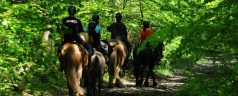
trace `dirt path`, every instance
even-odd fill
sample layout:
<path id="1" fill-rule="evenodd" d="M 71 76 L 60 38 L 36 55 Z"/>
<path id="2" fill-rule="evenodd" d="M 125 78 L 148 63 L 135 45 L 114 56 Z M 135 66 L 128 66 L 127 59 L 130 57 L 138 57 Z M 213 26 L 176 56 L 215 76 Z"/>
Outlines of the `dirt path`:
<path id="1" fill-rule="evenodd" d="M 177 90 L 176 92 L 178 86 L 182 85 L 181 80 L 184 80 L 185 78 L 185 77 L 177 75 L 172 75 L 174 76 L 162 77 L 157 77 L 156 81 L 157 81 L 158 84 L 156 88 L 150 87 L 135 87 L 134 79 L 132 79 L 133 77 L 125 79 L 124 80 L 125 83 L 127 87 L 125 88 L 104 88 L 102 91 L 102 96 L 178 96 Z M 151 84 L 152 84 L 152 81 L 148 82 Z"/>

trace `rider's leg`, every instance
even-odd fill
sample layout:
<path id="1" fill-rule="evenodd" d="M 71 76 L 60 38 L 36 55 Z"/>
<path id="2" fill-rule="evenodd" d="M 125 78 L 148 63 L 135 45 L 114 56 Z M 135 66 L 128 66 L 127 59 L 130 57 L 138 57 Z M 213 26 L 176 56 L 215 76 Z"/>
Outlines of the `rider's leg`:
<path id="1" fill-rule="evenodd" d="M 88 52 L 89 53 L 88 56 L 88 64 L 91 64 L 91 57 L 94 53 L 93 47 L 89 44 L 88 44 L 84 41 L 82 39 L 79 34 L 75 35 L 76 37 L 75 38 L 77 42 L 83 45 Z"/>

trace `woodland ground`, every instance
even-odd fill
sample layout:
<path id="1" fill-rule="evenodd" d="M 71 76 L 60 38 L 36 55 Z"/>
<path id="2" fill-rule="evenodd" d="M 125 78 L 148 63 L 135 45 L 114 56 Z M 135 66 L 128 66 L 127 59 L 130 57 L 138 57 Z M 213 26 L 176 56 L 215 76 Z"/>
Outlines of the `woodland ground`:
<path id="1" fill-rule="evenodd" d="M 177 87 L 181 85 L 181 80 L 185 79 L 185 77 L 178 74 L 175 75 L 163 77 L 159 76 L 156 77 L 156 80 L 158 84 L 156 87 L 135 87 L 135 85 L 134 81 L 135 81 L 133 76 L 127 76 L 125 79 L 125 83 L 127 87 L 125 88 L 107 88 L 103 89 L 103 93 L 102 96 L 178 96 L 177 89 Z M 152 82 L 150 79 L 150 86 L 152 86 Z"/>
<path id="2" fill-rule="evenodd" d="M 196 64 L 192 65 L 188 64 L 178 64 L 178 66 L 174 66 L 171 70 L 173 72 L 172 75 L 166 76 L 158 75 L 157 73 L 156 78 L 156 80 L 158 84 L 156 87 L 152 87 L 152 81 L 150 78 L 149 81 L 150 87 L 135 87 L 135 80 L 133 74 L 128 70 L 132 70 L 133 69 L 126 70 L 126 74 L 124 75 L 122 79 L 127 87 L 123 88 L 116 88 L 118 87 L 111 88 L 107 88 L 107 82 L 104 82 L 102 91 L 101 96 L 180 96 L 178 90 L 179 86 L 183 85 L 185 80 L 191 79 L 194 76 L 201 74 L 208 75 L 213 75 L 218 71 L 212 62 L 207 62 L 203 64 Z M 67 89 L 67 87 L 59 87 L 61 88 L 54 86 L 56 87 L 50 86 L 54 89 L 57 89 L 54 91 L 49 93 L 52 93 L 50 94 L 46 94 L 42 96 L 49 96 L 47 95 L 54 96 L 68 96 Z M 184 74 L 186 74 L 186 68 L 187 68 L 190 67 L 189 69 L 192 70 L 192 75 L 188 76 Z M 32 96 L 34 95 L 26 94 L 23 96 Z"/>
<path id="3" fill-rule="evenodd" d="M 125 83 L 128 86 L 125 88 L 104 88 L 103 91 L 102 96 L 179 96 L 178 89 L 178 87 L 184 84 L 183 81 L 189 79 L 190 79 L 199 74 L 209 75 L 213 75 L 214 74 L 218 71 L 212 62 L 207 62 L 203 64 L 196 64 L 192 66 L 188 65 L 190 64 L 183 66 L 180 66 L 184 64 L 182 64 L 171 70 L 172 72 L 173 70 L 173 74 L 169 76 L 156 76 L 156 80 L 158 84 L 156 87 L 139 87 L 135 87 L 135 80 L 133 75 L 129 75 L 129 74 L 124 77 Z M 186 74 L 186 68 L 187 68 L 190 67 L 189 69 L 193 70 L 193 71 L 190 76 L 192 76 L 193 77 L 188 77 L 184 74 Z M 149 84 L 152 86 L 152 81 L 150 78 Z"/>
<path id="4" fill-rule="evenodd" d="M 107 83 L 105 82 L 103 83 L 103 87 L 101 96 L 179 96 L 179 94 L 177 92 L 177 88 L 184 83 L 181 82 L 187 78 L 180 72 L 182 71 L 178 71 L 173 74 L 174 75 L 168 76 L 156 76 L 156 82 L 159 84 L 155 87 L 152 87 L 152 79 L 149 79 L 149 87 L 135 87 L 135 80 L 133 74 L 130 73 L 132 72 L 127 72 L 125 76 L 122 79 L 124 83 L 127 86 L 124 88 L 116 88 L 118 87 L 111 88 L 107 88 Z M 54 95 L 61 96 L 68 96 L 67 93 L 67 89 L 66 91 L 64 87 L 64 90 L 60 90 L 65 92 L 54 93 Z M 58 91 L 60 91 L 59 89 Z"/>
<path id="5" fill-rule="evenodd" d="M 178 87 L 184 84 L 183 81 L 193 77 L 189 77 L 189 78 L 184 75 L 185 69 L 185 67 L 179 67 L 172 70 L 173 74 L 169 76 L 156 76 L 156 80 L 158 84 L 156 87 L 151 87 L 152 85 L 152 81 L 150 78 L 149 81 L 150 87 L 135 87 L 135 80 L 133 75 L 129 72 L 122 78 L 124 79 L 122 79 L 127 87 L 123 88 L 115 88 L 117 87 L 112 88 L 108 88 L 106 87 L 107 83 L 104 82 L 101 96 L 179 96 L 178 89 Z M 212 64 L 207 63 L 205 64 L 198 64 L 194 66 L 191 66 L 191 69 L 194 70 L 193 73 L 194 75 L 199 74 L 211 74 L 215 72 L 216 70 Z M 67 90 L 61 90 L 65 92 L 60 92 L 55 94 L 55 95 L 60 96 L 68 96 L 67 94 Z"/>

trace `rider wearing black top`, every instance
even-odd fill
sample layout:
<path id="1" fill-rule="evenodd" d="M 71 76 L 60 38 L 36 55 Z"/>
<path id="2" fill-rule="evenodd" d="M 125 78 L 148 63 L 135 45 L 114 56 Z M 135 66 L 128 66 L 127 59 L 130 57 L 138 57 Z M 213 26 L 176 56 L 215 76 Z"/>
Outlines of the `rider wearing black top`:
<path id="1" fill-rule="evenodd" d="M 69 16 L 65 18 L 62 19 L 63 26 L 62 27 L 62 32 L 66 32 L 64 33 L 63 34 L 63 39 L 61 45 L 62 47 L 65 43 L 77 41 L 76 42 L 83 45 L 88 52 L 89 54 L 89 58 L 93 54 L 93 50 L 91 46 L 83 41 L 82 38 L 81 38 L 79 33 L 84 31 L 83 28 L 81 21 L 75 17 L 76 11 L 76 7 L 74 6 L 69 6 L 68 8 L 68 12 Z M 89 60 L 88 62 L 91 63 L 90 58 Z M 59 51 L 60 53 L 60 50 Z"/>
<path id="2" fill-rule="evenodd" d="M 64 35 L 63 39 L 62 44 L 63 45 L 68 42 L 71 42 L 76 41 L 78 43 L 82 43 L 83 41 L 80 36 L 79 33 L 82 32 L 83 32 L 83 27 L 81 21 L 74 16 L 76 13 L 76 7 L 74 6 L 69 6 L 68 8 L 68 12 L 69 16 L 65 18 L 62 19 L 63 26 L 62 29 L 64 32 L 68 32 L 63 34 Z"/>
<path id="3" fill-rule="evenodd" d="M 116 22 L 113 22 L 109 27 L 108 25 L 107 30 L 111 32 L 111 39 L 115 39 L 123 41 L 126 45 L 129 50 L 130 47 L 130 43 L 129 43 L 127 38 L 128 34 L 127 29 L 124 23 L 122 21 L 121 23 L 122 17 L 123 16 L 119 13 L 118 12 L 115 16 L 116 20 Z"/>

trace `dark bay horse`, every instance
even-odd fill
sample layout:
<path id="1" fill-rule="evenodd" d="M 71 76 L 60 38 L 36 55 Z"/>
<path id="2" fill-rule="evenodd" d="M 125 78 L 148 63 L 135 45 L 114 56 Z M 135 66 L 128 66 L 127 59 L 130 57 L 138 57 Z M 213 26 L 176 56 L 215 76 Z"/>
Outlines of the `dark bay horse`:
<path id="1" fill-rule="evenodd" d="M 105 52 L 100 52 L 103 50 L 96 50 L 95 48 L 94 53 L 91 58 L 91 64 L 88 64 L 88 65 L 84 73 L 85 77 L 84 75 L 85 83 L 85 87 L 87 87 L 87 96 L 93 96 L 97 95 L 101 93 L 103 78 L 103 76 L 106 70 L 107 70 L 107 66 L 105 57 L 103 53 Z M 91 44 L 93 42 L 93 38 L 92 37 L 87 34 L 89 33 L 83 32 L 81 33 L 80 34 L 81 37 L 86 43 Z M 106 52 L 105 55 L 109 53 L 107 52 Z M 96 84 L 98 85 L 96 89 Z M 109 49 L 107 46 L 107 50 Z M 98 91 L 98 93 L 95 92 Z M 106 45 L 108 45 L 107 43 Z"/>
<path id="2" fill-rule="evenodd" d="M 92 63 L 88 65 L 88 67 L 86 71 L 87 71 L 86 77 L 85 75 L 86 79 L 87 95 L 88 96 L 96 96 L 101 94 L 101 90 L 102 86 L 103 76 L 105 72 L 107 69 L 106 61 L 102 53 L 98 51 L 95 51 L 93 56 L 91 58 Z M 97 88 L 96 89 L 96 84 L 98 84 Z M 98 88 L 98 93 L 96 93 L 96 92 Z"/>
<path id="3" fill-rule="evenodd" d="M 110 61 L 108 66 L 109 76 L 109 87 L 112 87 L 114 82 L 114 78 L 115 80 L 115 85 L 118 87 L 123 87 L 125 86 L 122 82 L 119 75 L 122 65 L 123 65 L 128 54 L 126 45 L 121 41 L 120 40 L 112 39 L 108 41 L 110 46 L 114 46 L 112 48 L 112 53 L 110 55 Z"/>
<path id="4" fill-rule="evenodd" d="M 60 66 L 64 71 L 67 82 L 68 87 L 69 91 L 69 95 L 72 96 L 83 96 L 85 94 L 85 90 L 81 87 L 80 86 L 80 80 L 82 76 L 82 73 L 85 68 L 88 64 L 88 55 L 84 48 L 81 44 L 73 43 L 67 43 L 62 46 L 62 49 L 60 53 Z"/>
<path id="5" fill-rule="evenodd" d="M 144 84 L 144 86 L 148 86 L 149 85 L 148 80 L 150 76 L 152 77 L 153 81 L 153 86 L 156 87 L 157 85 L 156 81 L 155 80 L 155 76 L 153 70 L 155 66 L 156 63 L 160 63 L 161 60 L 163 56 L 162 52 L 163 50 L 163 45 L 164 47 L 163 43 L 160 42 L 153 51 L 152 49 L 151 51 L 151 44 L 150 46 L 147 42 L 146 48 L 145 48 L 142 50 L 138 52 L 137 52 L 140 45 L 137 45 L 134 50 L 133 52 L 134 64 L 134 75 L 136 78 L 136 86 L 142 86 L 143 83 L 144 71 L 147 67 L 150 70 L 148 70 Z"/>

